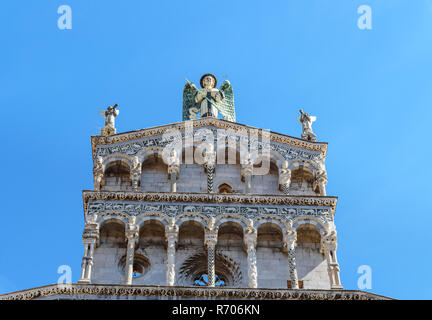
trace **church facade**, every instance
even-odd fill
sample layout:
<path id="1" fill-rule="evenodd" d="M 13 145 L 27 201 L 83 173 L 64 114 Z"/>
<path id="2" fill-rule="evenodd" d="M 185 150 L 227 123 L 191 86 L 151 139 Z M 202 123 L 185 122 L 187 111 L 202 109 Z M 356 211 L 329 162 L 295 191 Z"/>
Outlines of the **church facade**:
<path id="1" fill-rule="evenodd" d="M 303 129 L 301 139 L 236 123 L 232 86 L 226 80 L 218 90 L 216 77 L 208 74 L 202 77 L 200 91 L 189 81 L 185 87 L 183 101 L 183 122 L 117 134 L 113 120 L 119 113 L 115 105 L 104 112 L 106 121 L 101 136 L 91 136 L 94 188 L 83 192 L 84 222 L 83 239 L 84 251 L 79 282 L 74 284 L 59 284 L 2 295 L 1 299 L 170 299 L 218 298 L 225 299 L 380 299 L 384 297 L 360 291 L 344 290 L 340 278 L 340 267 L 337 258 L 337 234 L 335 220 L 337 197 L 326 194 L 327 174 L 325 168 L 327 143 L 317 141 L 310 124 L 316 119 L 301 111 L 300 119 Z"/>

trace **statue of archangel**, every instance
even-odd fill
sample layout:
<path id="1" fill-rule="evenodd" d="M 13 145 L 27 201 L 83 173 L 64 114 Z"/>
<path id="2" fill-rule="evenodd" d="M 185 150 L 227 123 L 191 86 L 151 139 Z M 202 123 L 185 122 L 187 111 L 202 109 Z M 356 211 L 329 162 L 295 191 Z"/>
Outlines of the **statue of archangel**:
<path id="1" fill-rule="evenodd" d="M 218 117 L 218 112 L 220 112 L 224 120 L 235 122 L 235 114 L 233 90 L 229 81 L 225 80 L 219 89 L 216 88 L 217 80 L 215 76 L 211 74 L 204 74 L 200 80 L 201 89 L 198 90 L 194 84 L 188 81 L 183 90 L 183 114 L 182 119 L 183 121 L 197 119 L 197 114 L 200 113 L 200 118 L 209 117 Z"/>

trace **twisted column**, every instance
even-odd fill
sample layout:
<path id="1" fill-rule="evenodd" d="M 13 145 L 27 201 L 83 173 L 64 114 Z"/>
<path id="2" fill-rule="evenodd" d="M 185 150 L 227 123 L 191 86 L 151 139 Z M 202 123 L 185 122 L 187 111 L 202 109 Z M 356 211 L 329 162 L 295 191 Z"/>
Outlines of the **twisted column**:
<path id="1" fill-rule="evenodd" d="M 290 275 L 291 285 L 292 289 L 299 289 L 298 278 L 296 266 L 296 261 L 295 252 L 296 242 L 297 238 L 296 231 L 290 230 L 285 234 L 284 238 L 284 242 L 287 250 L 288 256 L 289 271 Z"/>
<path id="2" fill-rule="evenodd" d="M 205 239 L 205 244 L 207 248 L 208 260 L 208 270 L 207 274 L 208 278 L 208 286 L 210 287 L 214 287 L 215 285 L 215 248 L 217 243 L 217 239 L 218 233 L 217 228 L 214 227 L 214 218 L 211 218 L 211 220 L 209 224 L 206 228 Z"/>
<path id="3" fill-rule="evenodd" d="M 253 226 L 252 219 L 247 228 L 245 233 L 244 240 L 246 247 L 247 251 L 248 267 L 248 280 L 250 288 L 258 288 L 257 273 L 257 265 L 256 252 L 257 234 L 257 230 Z"/>
<path id="4" fill-rule="evenodd" d="M 139 231 L 137 226 L 133 223 L 126 232 L 127 244 L 126 256 L 125 271 L 125 284 L 128 285 L 132 285 L 133 279 L 133 269 L 135 250 L 135 245 L 138 241 L 139 235 Z"/>
<path id="5" fill-rule="evenodd" d="M 214 178 L 215 169 L 216 157 L 216 153 L 214 152 L 212 147 L 209 147 L 208 151 L 206 151 L 204 158 L 204 164 L 205 170 L 207 173 L 207 192 L 210 193 L 214 193 L 214 182 L 213 184 Z"/>
<path id="6" fill-rule="evenodd" d="M 81 266 L 81 274 L 80 278 L 79 283 L 91 283 L 91 278 L 93 265 L 93 261 L 94 251 L 99 239 L 99 227 L 96 222 L 96 214 L 91 221 L 86 222 L 83 233 L 83 237 L 84 253 Z"/>
<path id="7" fill-rule="evenodd" d="M 321 244 L 327 261 L 328 271 L 330 282 L 331 289 L 343 289 L 340 279 L 340 271 L 336 253 L 337 247 L 337 238 L 336 231 L 332 230 L 326 234 L 322 235 L 322 239 Z"/>
<path id="8" fill-rule="evenodd" d="M 171 218 L 168 226 L 166 226 L 165 231 L 167 243 L 167 259 L 166 282 L 166 286 L 174 286 L 175 280 L 175 262 L 176 244 L 178 237 L 178 227 L 175 223 L 175 219 Z"/>
<path id="9" fill-rule="evenodd" d="M 284 161 L 280 170 L 279 168 L 279 189 L 286 195 L 290 194 L 288 192 L 288 191 L 291 181 L 291 171 L 292 170 L 288 169 L 288 162 L 286 161 Z"/>

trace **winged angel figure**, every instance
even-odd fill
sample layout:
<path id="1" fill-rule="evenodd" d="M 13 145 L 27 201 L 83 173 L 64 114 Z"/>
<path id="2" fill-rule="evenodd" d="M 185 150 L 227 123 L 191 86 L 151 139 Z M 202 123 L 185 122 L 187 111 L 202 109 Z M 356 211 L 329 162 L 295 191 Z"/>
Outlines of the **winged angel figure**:
<path id="1" fill-rule="evenodd" d="M 316 141 L 316 135 L 313 133 L 312 128 L 312 123 L 317 120 L 315 116 L 311 116 L 307 113 L 304 113 L 302 109 L 299 110 L 301 117 L 296 119 L 302 124 L 302 133 L 301 138 L 307 140 L 312 141 Z"/>
<path id="2" fill-rule="evenodd" d="M 113 106 L 108 106 L 107 110 L 99 111 L 99 114 L 103 116 L 105 119 L 105 125 L 102 129 L 101 135 L 103 136 L 107 136 L 111 135 L 116 134 L 115 122 L 115 118 L 118 116 L 119 112 L 120 111 L 116 109 L 118 105 L 116 104 Z"/>
<path id="3" fill-rule="evenodd" d="M 200 113 L 200 118 L 209 117 L 218 117 L 218 112 L 220 112 L 224 120 L 235 122 L 235 114 L 233 90 L 229 81 L 225 80 L 219 89 L 216 88 L 217 80 L 215 76 L 211 74 L 204 74 L 200 80 L 201 89 L 199 91 L 194 84 L 188 81 L 183 90 L 183 114 L 182 119 L 183 121 L 197 119 L 197 114 Z"/>

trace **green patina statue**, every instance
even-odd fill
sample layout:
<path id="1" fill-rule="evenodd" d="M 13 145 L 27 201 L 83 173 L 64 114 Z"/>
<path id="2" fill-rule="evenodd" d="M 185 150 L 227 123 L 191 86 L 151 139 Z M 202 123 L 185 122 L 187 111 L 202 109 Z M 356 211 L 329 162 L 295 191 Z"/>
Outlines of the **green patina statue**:
<path id="1" fill-rule="evenodd" d="M 219 89 L 216 88 L 217 80 L 215 76 L 211 74 L 204 74 L 200 80 L 201 89 L 199 91 L 194 84 L 188 81 L 188 79 L 183 91 L 183 114 L 182 119 L 183 121 L 197 119 L 197 114 L 200 113 L 200 118 L 209 117 L 218 117 L 218 112 L 220 112 L 224 120 L 235 122 L 235 114 L 233 90 L 229 81 L 225 80 Z"/>

